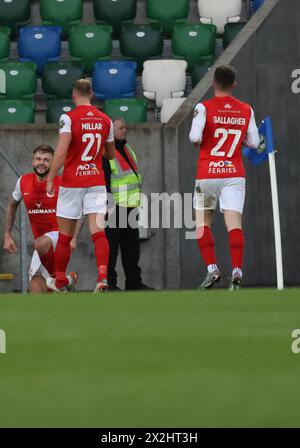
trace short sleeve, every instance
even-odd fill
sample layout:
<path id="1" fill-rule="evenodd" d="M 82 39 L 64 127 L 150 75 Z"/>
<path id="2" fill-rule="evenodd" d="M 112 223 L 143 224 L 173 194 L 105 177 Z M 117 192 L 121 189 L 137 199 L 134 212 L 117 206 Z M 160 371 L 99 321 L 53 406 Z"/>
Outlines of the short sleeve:
<path id="1" fill-rule="evenodd" d="M 71 133 L 71 124 L 72 126 L 71 118 L 66 114 L 62 114 L 59 121 L 59 134 L 66 133 Z"/>
<path id="2" fill-rule="evenodd" d="M 22 198 L 21 186 L 20 185 L 21 178 L 19 178 L 15 186 L 15 188 L 12 194 L 14 200 L 18 202 L 20 202 Z"/>
<path id="3" fill-rule="evenodd" d="M 110 119 L 110 129 L 109 134 L 106 140 L 107 143 L 115 141 L 114 140 L 113 125 L 112 121 Z"/>

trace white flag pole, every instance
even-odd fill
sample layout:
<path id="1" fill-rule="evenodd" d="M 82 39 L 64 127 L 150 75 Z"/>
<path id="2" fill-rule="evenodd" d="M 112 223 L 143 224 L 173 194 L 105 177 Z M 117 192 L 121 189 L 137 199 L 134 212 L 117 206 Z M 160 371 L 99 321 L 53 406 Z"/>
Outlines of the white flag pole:
<path id="1" fill-rule="evenodd" d="M 270 175 L 271 186 L 271 190 L 273 213 L 273 221 L 274 225 L 275 245 L 276 261 L 277 279 L 277 290 L 284 290 L 283 271 L 282 253 L 280 219 L 279 208 L 278 192 L 276 170 L 275 157 L 275 153 L 271 151 L 268 155 Z"/>

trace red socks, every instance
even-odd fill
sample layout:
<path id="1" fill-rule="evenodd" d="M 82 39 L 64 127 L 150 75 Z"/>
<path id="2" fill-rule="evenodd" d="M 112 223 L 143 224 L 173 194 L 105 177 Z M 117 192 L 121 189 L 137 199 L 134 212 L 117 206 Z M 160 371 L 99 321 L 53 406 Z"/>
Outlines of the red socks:
<path id="1" fill-rule="evenodd" d="M 232 267 L 242 269 L 243 261 L 244 244 L 244 240 L 243 231 L 240 229 L 233 229 L 228 233 L 229 237 L 229 243 L 230 251 L 232 262 Z"/>
<path id="2" fill-rule="evenodd" d="M 199 249 L 202 257 L 207 267 L 208 266 L 212 264 L 215 265 L 216 263 L 216 259 L 214 249 L 214 240 L 212 235 L 211 230 L 208 226 L 205 226 L 201 228 L 200 227 L 199 232 L 201 236 L 197 240 Z"/>
<path id="3" fill-rule="evenodd" d="M 100 231 L 92 235 L 93 243 L 94 241 L 94 246 L 96 261 L 98 269 L 98 276 L 97 283 L 107 278 L 107 271 L 109 255 L 109 244 L 106 236 L 105 231 Z"/>
<path id="4" fill-rule="evenodd" d="M 73 237 L 59 233 L 59 236 L 55 253 L 55 261 L 56 281 L 55 283 L 57 288 L 61 288 L 64 286 L 68 285 L 68 279 L 66 278 L 66 274 L 67 266 L 69 262 L 71 254 L 71 250 L 70 243 Z"/>
<path id="5" fill-rule="evenodd" d="M 43 255 L 39 255 L 40 260 L 43 265 L 47 270 L 51 277 L 54 277 L 55 275 L 55 264 L 54 255 L 53 246 L 51 246 L 47 253 Z"/>

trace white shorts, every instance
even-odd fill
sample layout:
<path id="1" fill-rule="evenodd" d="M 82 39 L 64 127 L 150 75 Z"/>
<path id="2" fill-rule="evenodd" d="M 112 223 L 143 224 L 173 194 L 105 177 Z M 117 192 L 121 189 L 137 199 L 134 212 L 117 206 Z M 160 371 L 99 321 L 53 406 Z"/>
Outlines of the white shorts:
<path id="1" fill-rule="evenodd" d="M 242 214 L 245 200 L 245 178 L 241 177 L 235 177 L 237 178 L 201 179 L 197 179 L 195 182 L 195 188 L 193 202 L 194 209 L 199 210 L 216 210 L 218 199 L 220 204 L 220 211 L 229 210 L 237 211 Z"/>
<path id="2" fill-rule="evenodd" d="M 31 281 L 34 276 L 37 275 L 41 275 L 45 280 L 51 276 L 41 262 L 37 251 L 36 250 L 33 252 L 29 273 L 29 281 Z M 57 244 L 59 232 L 57 231 L 53 231 L 45 234 L 44 236 L 47 236 L 52 240 L 53 250 L 55 250 Z"/>
<path id="3" fill-rule="evenodd" d="M 92 186 L 94 187 L 82 188 L 72 188 L 60 187 L 58 196 L 56 217 L 58 217 L 77 220 L 81 218 L 82 214 L 86 215 L 94 213 L 99 214 L 97 213 L 105 214 L 107 209 L 107 194 L 105 186 Z"/>

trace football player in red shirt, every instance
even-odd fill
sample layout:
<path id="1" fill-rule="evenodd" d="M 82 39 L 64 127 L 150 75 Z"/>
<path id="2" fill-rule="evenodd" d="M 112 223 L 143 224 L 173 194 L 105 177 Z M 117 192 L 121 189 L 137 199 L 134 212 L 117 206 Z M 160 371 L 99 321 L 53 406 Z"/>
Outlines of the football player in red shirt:
<path id="1" fill-rule="evenodd" d="M 92 86 L 89 80 L 82 79 L 75 82 L 73 90 L 73 98 L 76 108 L 70 112 L 61 116 L 58 142 L 48 178 L 47 187 L 48 193 L 52 193 L 54 189 L 54 179 L 60 169 L 64 167 L 57 205 L 57 216 L 59 232 L 58 242 L 55 253 L 55 278 L 47 279 L 47 286 L 58 293 L 67 283 L 66 271 L 70 258 L 71 252 L 70 243 L 74 234 L 77 220 L 81 218 L 82 214 L 88 216 L 88 223 L 94 246 L 98 272 L 98 277 L 95 291 L 103 291 L 108 289 L 107 276 L 107 270 L 109 251 L 109 247 L 105 232 L 105 220 L 107 197 L 104 175 L 102 168 L 102 156 L 110 159 L 114 159 L 114 146 L 113 127 L 110 118 L 95 107 L 91 105 Z"/>
<path id="2" fill-rule="evenodd" d="M 46 279 L 54 274 L 54 250 L 56 246 L 58 237 L 58 231 L 56 215 L 56 206 L 58 193 L 60 182 L 60 177 L 56 176 L 53 183 L 54 187 L 53 194 L 49 195 L 46 191 L 46 182 L 54 152 L 53 147 L 46 145 L 42 145 L 34 149 L 32 166 L 34 172 L 22 175 L 18 180 L 7 206 L 5 220 L 4 249 L 11 253 L 16 253 L 18 249 L 13 239 L 11 234 L 15 219 L 17 209 L 20 202 L 23 198 L 28 215 L 35 241 L 35 249 L 32 258 L 29 275 L 30 283 L 28 292 L 35 293 L 47 292 Z M 68 288 L 73 287 L 74 281 L 76 276 L 74 272 L 68 276 Z"/>
<path id="3" fill-rule="evenodd" d="M 244 245 L 244 238 L 242 228 L 242 218 L 245 196 L 245 173 L 242 160 L 242 145 L 256 149 L 259 145 L 259 136 L 252 108 L 247 104 L 232 96 L 232 92 L 236 85 L 236 72 L 234 68 L 229 66 L 220 66 L 215 70 L 213 86 L 215 93 L 214 97 L 197 105 L 194 112 L 194 117 L 189 136 L 190 140 L 200 151 L 194 197 L 194 207 L 196 211 L 197 240 L 200 252 L 208 270 L 206 278 L 200 286 L 201 289 L 207 289 L 220 280 L 221 275 L 217 265 L 214 248 L 214 242 L 211 231 L 214 211 L 219 200 L 221 210 L 224 214 L 224 218 L 229 238 L 229 244 L 232 263 L 232 272 L 230 284 L 230 289 L 238 289 L 241 283 Z"/>

